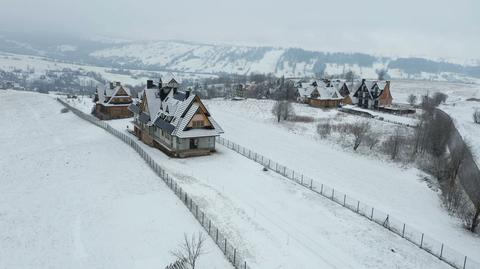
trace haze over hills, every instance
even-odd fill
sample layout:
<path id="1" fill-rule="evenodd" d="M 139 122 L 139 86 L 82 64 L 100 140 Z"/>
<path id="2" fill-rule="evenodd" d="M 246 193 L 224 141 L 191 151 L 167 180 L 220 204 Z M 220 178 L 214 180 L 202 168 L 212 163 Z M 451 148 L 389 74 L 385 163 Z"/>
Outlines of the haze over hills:
<path id="1" fill-rule="evenodd" d="M 420 79 L 450 81 L 480 81 L 480 63 L 466 65 L 422 58 L 408 58 L 384 57 L 361 53 L 329 53 L 317 51 L 310 51 L 298 48 L 261 47 L 209 44 L 180 41 L 155 41 L 141 42 L 100 38 L 86 39 L 44 34 L 38 36 L 17 34 L 3 33 L 0 36 L 0 51 L 4 52 L 48 57 L 65 61 L 110 67 L 130 69 L 139 69 L 204 74 L 235 73 L 239 74 L 262 73 L 272 73 L 278 76 L 297 77 L 312 76 L 324 73 L 331 75 L 340 75 L 352 69 L 359 77 L 375 78 L 377 70 L 384 69 L 388 70 L 388 76 L 392 78 Z"/>

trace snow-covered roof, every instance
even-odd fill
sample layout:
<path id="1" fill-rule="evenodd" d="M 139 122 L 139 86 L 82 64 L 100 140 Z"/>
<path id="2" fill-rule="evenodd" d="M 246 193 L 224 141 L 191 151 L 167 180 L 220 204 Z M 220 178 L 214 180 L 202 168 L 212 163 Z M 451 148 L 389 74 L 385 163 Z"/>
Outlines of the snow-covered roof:
<path id="1" fill-rule="evenodd" d="M 301 83 L 302 87 L 298 88 L 298 93 L 300 97 L 312 98 L 312 92 L 317 91 L 319 96 L 313 98 L 323 100 L 340 99 L 344 99 L 338 91 L 341 88 L 336 85 L 332 83 L 327 83 L 323 81 L 310 81 L 307 83 Z M 313 86 L 316 84 L 318 86 Z"/>
<path id="2" fill-rule="evenodd" d="M 131 93 L 130 89 L 126 87 L 121 85 L 119 81 L 115 83 L 111 82 L 107 83 L 104 87 L 98 88 L 97 89 L 96 93 L 98 97 L 98 99 L 97 103 L 101 104 L 105 106 L 123 106 L 126 104 L 117 104 L 111 103 L 112 99 L 111 96 L 116 96 L 121 89 L 123 89 L 127 95 L 131 97 Z"/>
<path id="3" fill-rule="evenodd" d="M 155 84 L 154 87 L 144 89 L 144 96 L 142 102 L 146 102 L 150 118 L 147 125 L 152 126 L 153 125 L 166 131 L 173 136 L 184 138 L 195 137 L 216 136 L 224 132 L 220 126 L 215 122 L 206 109 L 198 96 L 189 92 L 180 91 L 175 88 L 167 88 L 163 87 L 160 89 Z M 187 126 L 200 108 L 206 111 L 205 115 L 212 125 L 212 128 L 187 128 Z M 135 113 L 141 115 L 136 108 L 131 110 Z"/>
<path id="4" fill-rule="evenodd" d="M 309 86 L 298 88 L 297 90 L 300 97 L 302 97 L 306 98 L 310 97 L 315 88 L 315 87 L 308 85 Z"/>
<path id="5" fill-rule="evenodd" d="M 322 83 L 317 87 L 316 88 L 319 94 L 319 96 L 314 99 L 327 100 L 343 99 L 343 98 L 338 91 L 337 88 L 331 85 L 330 86 L 326 86 L 326 85 Z"/>

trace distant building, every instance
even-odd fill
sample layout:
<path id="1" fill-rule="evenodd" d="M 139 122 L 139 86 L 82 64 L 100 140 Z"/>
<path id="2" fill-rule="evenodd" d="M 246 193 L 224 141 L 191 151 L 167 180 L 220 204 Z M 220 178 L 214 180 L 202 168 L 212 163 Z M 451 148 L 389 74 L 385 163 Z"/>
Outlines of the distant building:
<path id="1" fill-rule="evenodd" d="M 301 82 L 297 83 L 297 90 L 296 95 L 297 101 L 302 103 L 306 103 L 314 107 L 328 108 L 337 107 L 345 102 L 345 97 L 340 94 L 338 90 L 338 85 L 334 84 L 327 80 L 323 81 L 318 81 L 315 80 L 307 82 Z"/>
<path id="2" fill-rule="evenodd" d="M 244 84 L 239 83 L 232 85 L 233 91 L 233 95 L 232 99 L 235 100 L 244 100 L 246 97 L 246 88 Z"/>
<path id="3" fill-rule="evenodd" d="M 164 83 L 160 80 L 159 84 L 155 85 L 152 80 L 148 80 L 146 87 L 142 93 L 140 102 L 130 105 L 129 109 L 135 114 L 134 119 L 134 129 L 135 135 L 145 143 L 161 150 L 171 156 L 178 157 L 184 157 L 206 155 L 215 151 L 215 138 L 224 132 L 215 121 L 198 96 L 188 91 L 179 91 L 178 84 L 171 81 Z"/>
<path id="4" fill-rule="evenodd" d="M 374 109 L 378 109 L 382 107 L 386 107 L 391 106 L 393 99 L 390 89 L 390 81 L 368 81 L 364 79 L 354 87 L 355 91 L 352 96 L 352 103 L 360 107 Z"/>
<path id="5" fill-rule="evenodd" d="M 92 112 L 93 115 L 102 120 L 119 119 L 132 117 L 133 113 L 127 107 L 132 103 L 132 99 L 130 90 L 126 87 L 122 86 L 120 82 L 115 83 L 111 82 L 103 87 L 99 88 L 97 87 L 94 97 L 95 106 Z"/>

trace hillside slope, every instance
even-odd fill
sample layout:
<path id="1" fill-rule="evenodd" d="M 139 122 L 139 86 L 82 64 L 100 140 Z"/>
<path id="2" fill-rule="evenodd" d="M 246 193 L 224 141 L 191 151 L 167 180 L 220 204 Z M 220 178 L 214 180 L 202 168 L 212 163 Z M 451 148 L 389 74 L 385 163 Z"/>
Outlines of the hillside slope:
<path id="1" fill-rule="evenodd" d="M 60 113 L 61 105 L 49 96 L 24 92 L 0 91 L 0 124 L 6 127 L 0 134 L 0 249 L 0 268 L 49 268 L 124 268 L 132 269 L 163 268 L 175 260 L 170 253 L 183 239 L 184 232 L 190 234 L 203 230 L 186 208 L 130 147 L 102 130 L 82 120 L 71 113 Z M 222 269 L 231 267 L 213 241 L 207 241 L 206 249 L 208 253 L 199 260 L 199 269 Z"/>

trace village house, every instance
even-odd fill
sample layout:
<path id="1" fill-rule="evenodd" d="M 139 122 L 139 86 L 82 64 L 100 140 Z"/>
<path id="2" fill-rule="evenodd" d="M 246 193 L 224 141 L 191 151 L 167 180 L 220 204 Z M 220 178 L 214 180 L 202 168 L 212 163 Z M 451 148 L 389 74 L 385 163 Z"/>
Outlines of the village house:
<path id="1" fill-rule="evenodd" d="M 339 93 L 338 89 L 340 84 L 341 83 L 335 84 L 328 80 L 323 81 L 304 82 L 296 84 L 299 86 L 296 93 L 297 101 L 302 103 L 306 103 L 314 107 L 328 108 L 337 107 L 345 102 L 345 98 Z"/>
<path id="2" fill-rule="evenodd" d="M 141 98 L 140 102 L 131 104 L 129 108 L 134 114 L 134 134 L 145 143 L 161 150 L 171 156 L 178 157 L 184 157 L 206 155 L 215 151 L 215 140 L 223 131 L 213 118 L 198 96 L 188 91 L 180 91 L 178 83 L 172 79 L 168 83 L 164 83 L 160 80 L 157 86 L 152 80 L 148 80 L 146 87 L 141 94 Z"/>
<path id="3" fill-rule="evenodd" d="M 133 113 L 127 107 L 132 103 L 132 99 L 130 91 L 127 87 L 122 86 L 120 82 L 115 83 L 111 82 L 103 87 L 99 88 L 97 87 L 94 97 L 95 106 L 92 112 L 93 115 L 102 120 L 119 119 L 132 117 Z"/>
<path id="4" fill-rule="evenodd" d="M 237 84 L 233 84 L 232 89 L 232 91 L 233 95 L 232 100 L 244 100 L 246 97 L 246 87 L 245 85 L 240 83 L 235 83 Z"/>
<path id="5" fill-rule="evenodd" d="M 314 90 L 311 94 L 310 98 L 308 100 L 309 105 L 314 107 L 327 108 L 333 108 L 338 107 L 343 103 L 344 97 L 341 96 L 336 87 L 330 84 L 319 83 L 319 84 Z"/>
<path id="6" fill-rule="evenodd" d="M 352 103 L 360 107 L 372 109 L 378 109 L 382 107 L 386 107 L 391 106 L 393 99 L 390 90 L 390 81 L 368 81 L 364 79 L 354 87 L 356 89 L 352 96 Z"/>

